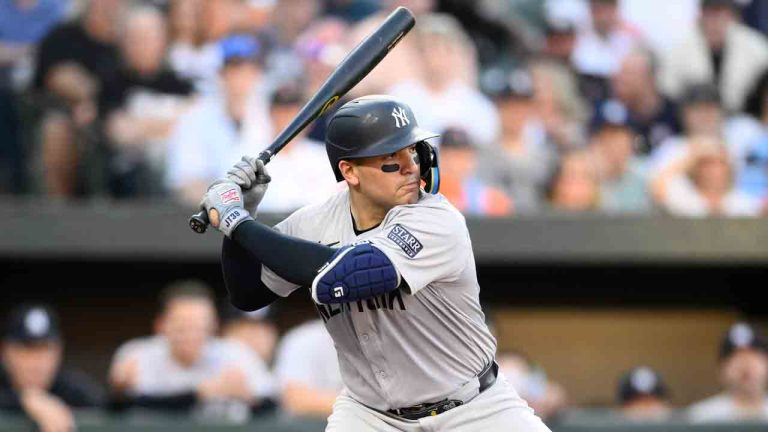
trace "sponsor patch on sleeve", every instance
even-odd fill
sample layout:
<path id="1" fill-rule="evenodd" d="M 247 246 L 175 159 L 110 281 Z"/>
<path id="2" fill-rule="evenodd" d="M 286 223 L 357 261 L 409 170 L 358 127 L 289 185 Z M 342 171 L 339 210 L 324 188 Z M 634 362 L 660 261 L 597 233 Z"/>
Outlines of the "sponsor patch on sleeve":
<path id="1" fill-rule="evenodd" d="M 390 231 L 387 237 L 402 249 L 410 258 L 413 258 L 424 248 L 416 237 L 412 235 L 409 231 L 399 224 L 396 224 Z"/>

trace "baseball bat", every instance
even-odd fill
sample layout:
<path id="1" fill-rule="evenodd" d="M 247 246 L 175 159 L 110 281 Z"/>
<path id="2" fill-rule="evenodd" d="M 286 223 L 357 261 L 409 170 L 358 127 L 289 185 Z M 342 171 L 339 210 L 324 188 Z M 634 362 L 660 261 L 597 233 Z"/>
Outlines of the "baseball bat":
<path id="1" fill-rule="evenodd" d="M 397 7 L 380 26 L 350 52 L 341 62 L 322 85 L 291 122 L 275 139 L 272 144 L 260 153 L 257 157 L 266 164 L 284 147 L 309 124 L 329 108 L 358 83 L 376 66 L 415 24 L 415 19 L 413 15 L 407 8 Z M 189 224 L 193 231 L 200 233 L 205 233 L 209 222 L 206 211 L 202 210 L 190 218 Z"/>

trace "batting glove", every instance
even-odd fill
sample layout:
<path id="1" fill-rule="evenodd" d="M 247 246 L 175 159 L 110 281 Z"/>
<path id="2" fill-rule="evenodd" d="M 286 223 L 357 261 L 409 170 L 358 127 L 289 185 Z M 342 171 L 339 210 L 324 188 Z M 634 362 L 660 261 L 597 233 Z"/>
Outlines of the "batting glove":
<path id="1" fill-rule="evenodd" d="M 259 159 L 247 156 L 243 156 L 242 160 L 233 166 L 227 173 L 227 178 L 238 185 L 241 189 L 243 193 L 244 203 L 244 207 L 252 216 L 256 216 L 257 207 L 262 200 L 270 182 L 271 178 L 267 171 L 263 162 Z"/>
<path id="2" fill-rule="evenodd" d="M 210 186 L 199 206 L 207 212 L 210 224 L 229 238 L 238 225 L 247 220 L 254 220 L 249 213 L 243 206 L 244 202 L 240 186 L 233 182 L 227 179 L 219 179 Z"/>

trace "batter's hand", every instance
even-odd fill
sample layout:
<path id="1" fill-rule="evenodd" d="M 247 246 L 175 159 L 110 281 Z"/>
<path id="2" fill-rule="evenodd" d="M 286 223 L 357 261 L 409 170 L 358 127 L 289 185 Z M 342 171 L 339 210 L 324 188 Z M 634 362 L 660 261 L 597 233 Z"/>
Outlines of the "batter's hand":
<path id="1" fill-rule="evenodd" d="M 240 187 L 234 182 L 225 178 L 226 179 L 220 179 L 212 183 L 200 204 L 200 208 L 204 210 L 208 214 L 210 225 L 217 229 L 230 238 L 232 233 L 238 225 L 247 220 L 254 220 L 243 206 L 244 202 Z"/>
<path id="2" fill-rule="evenodd" d="M 243 156 L 242 160 L 233 166 L 227 173 L 227 178 L 240 186 L 243 193 L 244 203 L 244 207 L 252 216 L 256 215 L 257 208 L 267 190 L 271 178 L 267 171 L 263 162 L 259 159 L 247 156 Z"/>

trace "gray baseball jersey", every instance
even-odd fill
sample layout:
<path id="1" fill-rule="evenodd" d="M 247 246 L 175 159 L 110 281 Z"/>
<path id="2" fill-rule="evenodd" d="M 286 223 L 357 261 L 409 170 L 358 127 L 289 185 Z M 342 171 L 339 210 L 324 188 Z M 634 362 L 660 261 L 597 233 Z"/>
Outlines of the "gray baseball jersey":
<path id="1" fill-rule="evenodd" d="M 378 227 L 357 235 L 353 227 L 348 190 L 343 190 L 323 203 L 302 208 L 274 227 L 285 234 L 336 247 L 367 239 L 387 255 L 410 288 L 409 293 L 399 290 L 365 301 L 336 305 L 316 305 L 337 350 L 343 381 L 351 397 L 373 408 L 386 410 L 443 400 L 482 371 L 494 358 L 497 343 L 486 326 L 479 302 L 479 290 L 472 247 L 464 217 L 441 195 L 422 194 L 417 204 L 398 206 L 389 211 Z M 264 266 L 261 280 L 278 295 L 286 296 L 300 287 L 284 280 Z"/>

